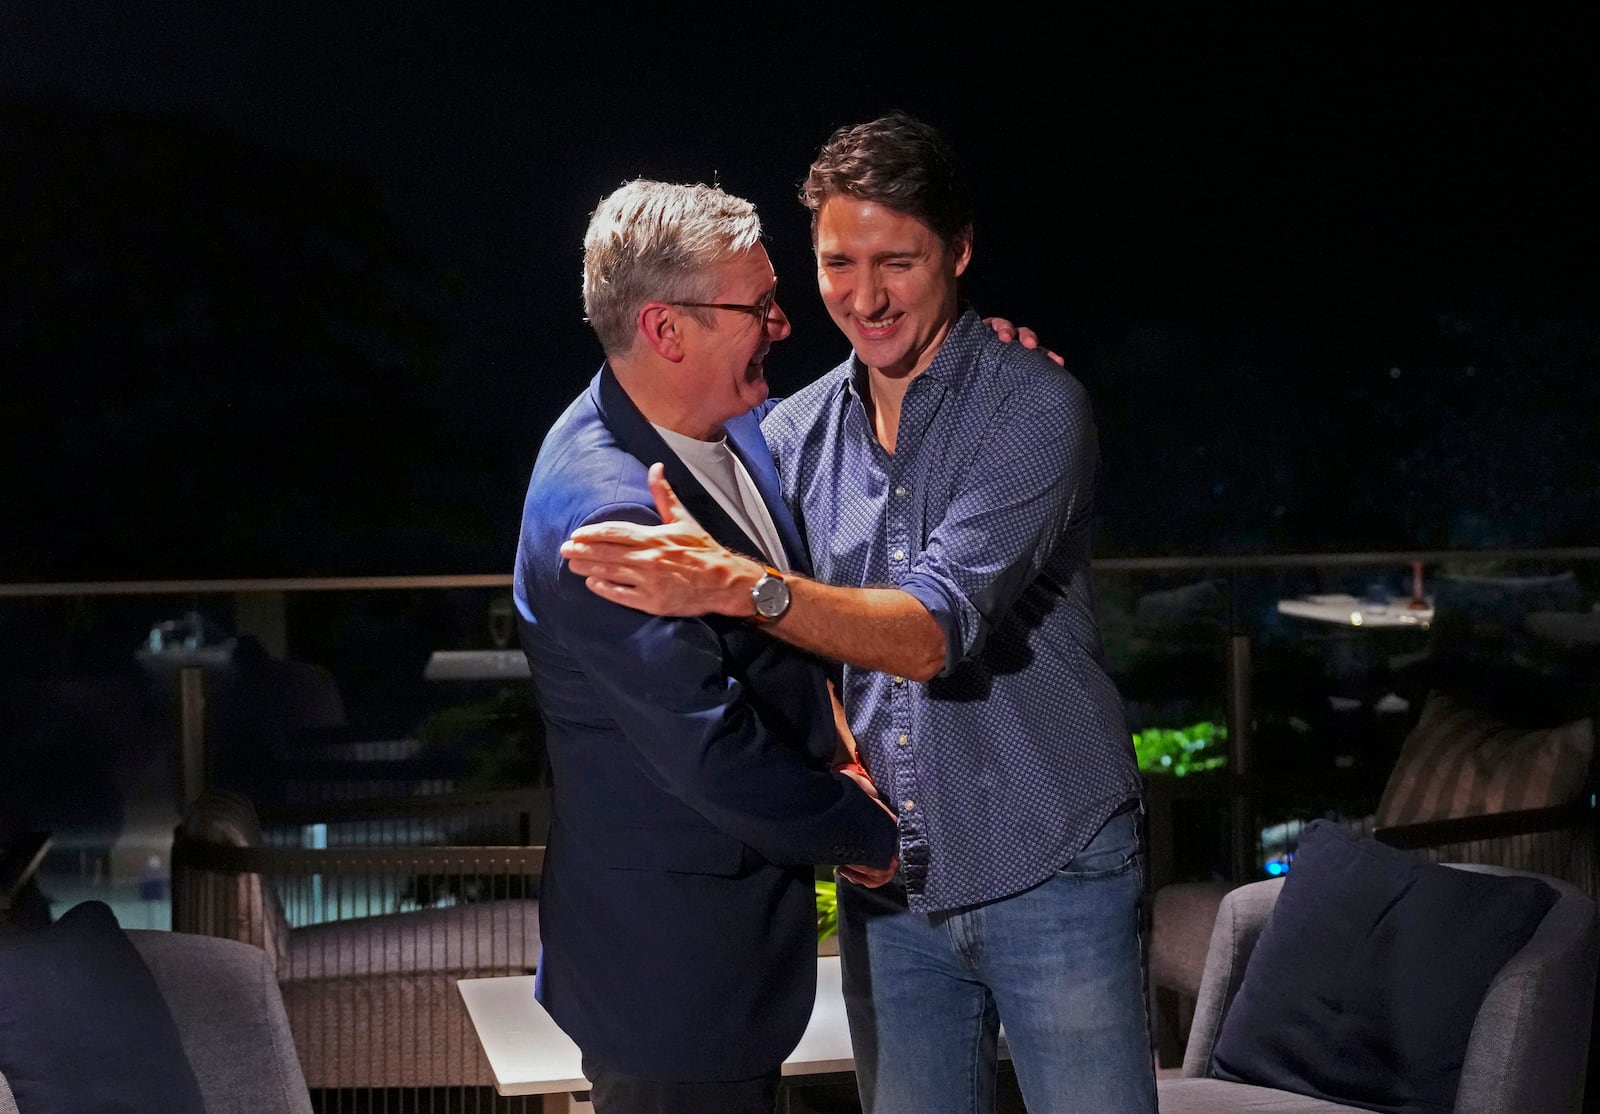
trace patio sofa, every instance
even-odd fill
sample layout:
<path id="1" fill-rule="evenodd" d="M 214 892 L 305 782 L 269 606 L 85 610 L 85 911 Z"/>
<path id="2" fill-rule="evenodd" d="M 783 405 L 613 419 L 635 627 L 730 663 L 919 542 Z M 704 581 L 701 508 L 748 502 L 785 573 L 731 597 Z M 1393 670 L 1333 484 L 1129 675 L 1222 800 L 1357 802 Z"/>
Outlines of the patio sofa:
<path id="1" fill-rule="evenodd" d="M 262 949 L 275 971 L 306 1080 L 313 1089 L 483 1087 L 494 1082 L 455 984 L 460 978 L 534 973 L 539 957 L 537 886 L 544 848 L 525 844 L 533 830 L 524 812 L 510 835 L 471 819 L 471 809 L 419 825 L 442 801 L 428 798 L 382 804 L 414 813 L 407 823 L 339 821 L 305 825 L 308 847 L 267 846 L 252 802 L 237 793 L 212 791 L 195 800 L 177 829 L 173 849 L 173 925 L 177 928 L 240 940 Z M 456 839 L 484 840 L 486 832 L 496 843 L 455 844 Z M 360 839 L 343 838 L 359 828 Z"/>

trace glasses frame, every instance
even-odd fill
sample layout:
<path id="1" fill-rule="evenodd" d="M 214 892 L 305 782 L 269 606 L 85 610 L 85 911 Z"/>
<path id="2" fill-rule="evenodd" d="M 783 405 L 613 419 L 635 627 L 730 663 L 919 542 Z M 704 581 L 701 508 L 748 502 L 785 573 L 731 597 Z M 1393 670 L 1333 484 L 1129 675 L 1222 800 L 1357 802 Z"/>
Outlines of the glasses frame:
<path id="1" fill-rule="evenodd" d="M 775 281 L 769 291 L 754 304 L 712 303 L 681 301 L 675 301 L 666 303 L 678 307 L 728 310 L 747 314 L 754 318 L 761 329 L 765 329 L 776 302 L 777 292 L 777 285 Z"/>

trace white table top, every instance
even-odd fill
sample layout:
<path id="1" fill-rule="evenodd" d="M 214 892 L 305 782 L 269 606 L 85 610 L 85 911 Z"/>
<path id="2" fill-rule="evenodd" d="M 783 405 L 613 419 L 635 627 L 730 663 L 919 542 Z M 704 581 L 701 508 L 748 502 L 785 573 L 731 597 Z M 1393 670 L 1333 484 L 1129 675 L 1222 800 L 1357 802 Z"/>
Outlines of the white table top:
<path id="1" fill-rule="evenodd" d="M 535 999 L 535 975 L 458 979 L 457 984 L 496 1080 L 496 1089 L 501 1095 L 538 1094 L 587 1090 L 590 1082 L 581 1074 L 581 1052 Z"/>
<path id="2" fill-rule="evenodd" d="M 534 997 L 535 975 L 459 979 L 457 984 L 502 1095 L 546 1094 L 589 1089 L 581 1072 L 581 1053 Z M 818 989 L 810 1022 L 796 1047 L 781 1067 L 785 1076 L 853 1071 L 854 1064 L 840 987 L 839 957 L 827 956 L 818 959 Z"/>
<path id="3" fill-rule="evenodd" d="M 1280 614 L 1359 628 L 1400 628 L 1407 627 L 1425 630 L 1431 625 L 1434 613 L 1432 606 L 1422 609 L 1411 609 L 1409 596 L 1392 598 L 1385 607 L 1377 610 L 1354 595 L 1316 595 L 1278 601 L 1277 607 Z"/>
<path id="4" fill-rule="evenodd" d="M 530 675 L 525 656 L 520 649 L 436 651 L 430 655 L 424 671 L 424 679 L 430 681 L 466 681 L 526 679 Z"/>
<path id="5" fill-rule="evenodd" d="M 142 665 L 148 668 L 158 668 L 174 670 L 192 666 L 207 667 L 224 667 L 231 661 L 233 652 L 233 641 L 191 648 L 183 647 L 172 647 L 161 650 L 153 650 L 145 646 L 135 650 L 134 657 Z"/>

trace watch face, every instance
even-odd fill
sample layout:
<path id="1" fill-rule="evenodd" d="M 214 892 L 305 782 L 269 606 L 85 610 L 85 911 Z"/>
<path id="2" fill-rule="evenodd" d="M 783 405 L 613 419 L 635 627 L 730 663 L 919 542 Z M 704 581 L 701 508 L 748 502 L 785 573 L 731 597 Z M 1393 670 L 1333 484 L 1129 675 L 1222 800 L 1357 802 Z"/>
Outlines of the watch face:
<path id="1" fill-rule="evenodd" d="M 753 600 L 756 612 L 761 617 L 769 620 L 778 618 L 786 611 L 790 601 L 788 586 L 782 579 L 769 574 L 762 577 L 752 589 Z"/>

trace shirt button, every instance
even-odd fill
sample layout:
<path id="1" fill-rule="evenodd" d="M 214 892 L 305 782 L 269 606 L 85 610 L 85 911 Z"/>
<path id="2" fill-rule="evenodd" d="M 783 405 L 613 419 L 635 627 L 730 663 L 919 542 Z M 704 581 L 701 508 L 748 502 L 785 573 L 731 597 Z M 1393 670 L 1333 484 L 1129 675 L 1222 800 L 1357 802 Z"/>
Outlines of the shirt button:
<path id="1" fill-rule="evenodd" d="M 900 496 L 904 496 L 906 493 L 906 488 L 902 485 L 897 485 L 894 490 L 895 495 Z"/>
<path id="2" fill-rule="evenodd" d="M 910 744 L 908 734 L 902 733 L 898 735 L 897 742 L 899 746 L 904 747 Z"/>
<path id="3" fill-rule="evenodd" d="M 908 811 L 914 810 L 915 804 L 914 800 L 908 799 L 903 802 L 904 809 Z"/>
<path id="4" fill-rule="evenodd" d="M 899 561 L 904 560 L 905 555 L 903 549 L 895 549 L 892 555 L 894 560 Z"/>
<path id="5" fill-rule="evenodd" d="M 900 676 L 895 676 L 891 678 L 894 685 L 899 686 L 904 684 L 904 678 Z"/>

